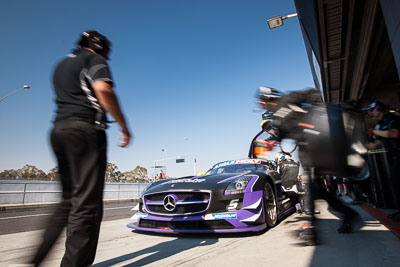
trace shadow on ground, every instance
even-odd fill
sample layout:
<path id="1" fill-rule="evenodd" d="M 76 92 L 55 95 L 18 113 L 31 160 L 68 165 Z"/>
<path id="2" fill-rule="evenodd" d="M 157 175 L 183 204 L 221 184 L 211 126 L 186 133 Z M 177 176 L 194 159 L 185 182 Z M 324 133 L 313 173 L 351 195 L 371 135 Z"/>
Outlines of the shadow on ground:
<path id="1" fill-rule="evenodd" d="M 183 251 L 191 249 L 195 247 L 212 245 L 218 242 L 218 238 L 214 236 L 215 237 L 208 237 L 187 235 L 183 236 L 177 236 L 177 239 L 160 243 L 156 245 L 137 251 L 124 255 L 105 261 L 98 263 L 93 265 L 93 267 L 105 267 L 110 266 L 134 259 L 139 256 L 149 254 L 151 254 L 134 262 L 122 266 L 127 266 L 131 267 L 136 266 L 143 266 L 174 255 Z"/>

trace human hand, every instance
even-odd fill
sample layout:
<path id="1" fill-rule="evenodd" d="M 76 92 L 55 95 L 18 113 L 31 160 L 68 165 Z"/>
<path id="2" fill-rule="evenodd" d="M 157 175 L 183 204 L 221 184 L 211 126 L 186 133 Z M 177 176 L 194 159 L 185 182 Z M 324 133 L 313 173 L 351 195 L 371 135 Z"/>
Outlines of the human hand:
<path id="1" fill-rule="evenodd" d="M 128 128 L 124 127 L 126 128 L 121 129 L 120 133 L 121 135 L 121 139 L 122 139 L 119 145 L 121 147 L 125 147 L 130 143 L 131 135 L 128 129 Z"/>
<path id="2" fill-rule="evenodd" d="M 373 134 L 379 136 L 386 138 L 389 138 L 389 131 L 375 130 L 373 130 Z"/>

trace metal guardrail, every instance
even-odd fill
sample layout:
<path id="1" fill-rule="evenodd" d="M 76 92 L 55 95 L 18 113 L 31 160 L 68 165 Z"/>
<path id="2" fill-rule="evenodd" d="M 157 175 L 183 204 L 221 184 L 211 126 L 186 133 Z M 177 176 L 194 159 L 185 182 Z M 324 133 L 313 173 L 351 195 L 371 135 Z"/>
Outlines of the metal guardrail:
<path id="1" fill-rule="evenodd" d="M 396 194 L 398 194 L 395 189 L 394 182 L 390 172 L 391 170 L 388 157 L 387 150 L 385 149 L 376 149 L 368 152 L 368 159 L 370 170 L 370 177 L 373 202 L 377 207 L 382 208 L 387 208 L 398 209 L 396 201 Z"/>
<path id="2" fill-rule="evenodd" d="M 38 181 L 4 180 L 0 180 L 0 204 L 20 204 L 37 203 L 60 202 L 62 193 L 61 184 L 59 181 Z M 105 183 L 104 194 L 104 200 L 113 200 L 135 198 L 139 198 L 141 191 L 148 185 L 144 183 Z"/>

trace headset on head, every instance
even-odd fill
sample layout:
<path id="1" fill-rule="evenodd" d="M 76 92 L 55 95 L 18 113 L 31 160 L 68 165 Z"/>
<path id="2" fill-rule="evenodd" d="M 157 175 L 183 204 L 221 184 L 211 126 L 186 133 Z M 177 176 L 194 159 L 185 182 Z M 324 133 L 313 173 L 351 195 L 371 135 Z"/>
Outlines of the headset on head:
<path id="1" fill-rule="evenodd" d="M 78 45 L 82 47 L 87 47 L 93 49 L 96 53 L 101 54 L 102 54 L 110 49 L 110 43 L 106 37 L 100 34 L 96 31 L 84 31 L 79 41 L 78 40 Z"/>

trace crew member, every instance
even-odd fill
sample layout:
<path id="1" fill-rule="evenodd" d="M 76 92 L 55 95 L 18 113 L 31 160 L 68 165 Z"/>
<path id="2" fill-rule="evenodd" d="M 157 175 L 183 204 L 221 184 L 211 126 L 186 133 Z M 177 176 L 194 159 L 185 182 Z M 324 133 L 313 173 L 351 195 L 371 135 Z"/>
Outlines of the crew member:
<path id="1" fill-rule="evenodd" d="M 290 190 L 293 186 L 297 184 L 299 171 L 299 164 L 291 159 L 290 154 L 283 152 L 279 152 L 275 157 L 275 161 L 278 167 L 278 171 L 281 177 L 281 183 L 283 187 L 287 190 Z"/>
<path id="2" fill-rule="evenodd" d="M 318 153 L 322 158 L 327 148 L 321 149 L 320 145 L 324 144 L 317 130 L 323 130 L 322 127 L 315 129 L 316 126 L 303 123 L 306 119 L 315 114 L 313 107 L 322 104 L 320 91 L 316 89 L 309 89 L 301 91 L 294 91 L 289 94 L 284 95 L 275 89 L 267 87 L 259 87 L 259 102 L 262 107 L 273 114 L 273 119 L 270 125 L 278 129 L 279 135 L 276 141 L 279 142 L 285 138 L 295 140 L 299 150 L 299 156 L 303 169 L 303 180 L 306 192 L 304 202 L 304 208 L 310 212 L 310 227 L 305 228 L 302 236 L 308 245 L 315 245 L 317 241 L 314 226 L 315 217 L 314 200 L 320 198 L 327 200 L 330 205 L 335 209 L 343 213 L 342 223 L 338 231 L 341 233 L 348 233 L 352 231 L 353 227 L 353 222 L 358 215 L 355 211 L 343 204 L 338 200 L 330 195 L 325 193 L 323 181 L 319 177 L 319 173 L 314 173 L 315 169 L 313 157 L 313 153 Z M 332 158 L 337 160 L 340 153 L 336 152 Z M 329 164 L 329 160 L 324 159 L 320 161 Z"/>
<path id="3" fill-rule="evenodd" d="M 367 144 L 367 149 L 373 149 L 382 148 L 386 149 L 390 168 L 390 176 L 389 180 L 392 185 L 392 191 L 397 211 L 388 215 L 388 217 L 396 220 L 400 220 L 400 117 L 388 112 L 386 105 L 379 101 L 375 101 L 363 110 L 367 110 L 370 116 L 378 121 L 373 131 L 372 131 L 375 138 L 373 142 Z"/>
<path id="4" fill-rule="evenodd" d="M 103 193 L 106 165 L 106 158 L 107 146 L 105 130 L 107 126 L 106 112 L 110 114 L 120 126 L 122 140 L 119 146 L 126 147 L 130 141 L 130 132 L 113 88 L 113 82 L 108 64 L 111 43 L 107 38 L 96 31 L 87 31 L 82 33 L 77 43 L 77 48 L 56 66 L 53 76 L 53 85 L 56 98 L 57 108 L 54 125 L 50 136 L 51 144 L 58 161 L 59 173 L 62 185 L 62 200 L 49 220 L 43 235 L 43 240 L 31 262 L 36 266 L 40 264 L 51 248 L 65 226 L 67 229 L 66 233 L 65 252 L 60 266 L 91 266 L 95 257 L 103 211 Z"/>

